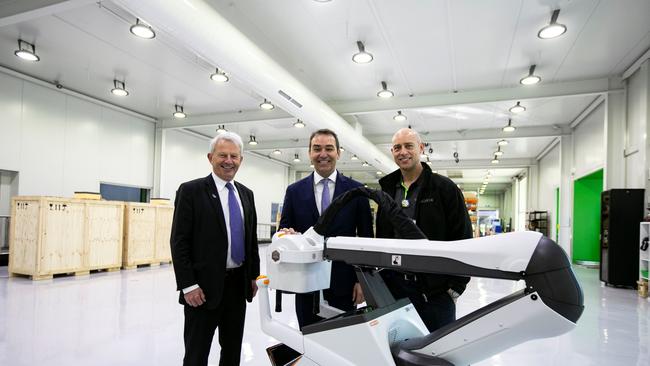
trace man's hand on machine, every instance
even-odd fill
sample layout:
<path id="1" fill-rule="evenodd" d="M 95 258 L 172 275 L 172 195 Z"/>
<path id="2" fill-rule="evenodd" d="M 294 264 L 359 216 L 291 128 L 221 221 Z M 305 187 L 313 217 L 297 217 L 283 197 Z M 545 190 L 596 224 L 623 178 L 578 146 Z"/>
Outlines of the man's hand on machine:
<path id="1" fill-rule="evenodd" d="M 299 234 L 292 228 L 282 228 L 278 230 L 284 234 L 288 234 L 290 235 L 295 234 Z"/>
<path id="2" fill-rule="evenodd" d="M 352 299 L 355 305 L 362 304 L 365 300 L 365 299 L 360 283 L 356 282 L 353 288 Z"/>

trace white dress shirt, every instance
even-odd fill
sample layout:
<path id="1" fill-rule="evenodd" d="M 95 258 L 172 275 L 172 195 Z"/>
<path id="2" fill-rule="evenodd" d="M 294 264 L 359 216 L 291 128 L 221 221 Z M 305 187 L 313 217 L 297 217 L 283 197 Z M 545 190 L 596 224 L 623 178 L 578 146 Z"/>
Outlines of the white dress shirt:
<path id="1" fill-rule="evenodd" d="M 314 172 L 314 189 L 315 199 L 317 207 L 319 214 L 323 213 L 321 207 L 323 188 L 323 184 L 321 182 L 325 177 L 320 176 L 315 170 Z M 337 175 L 337 170 L 334 170 L 332 174 L 327 178 L 329 179 L 328 184 L 329 191 L 330 197 L 330 203 L 333 197 Z"/>
<path id="2" fill-rule="evenodd" d="M 212 173 L 212 177 L 215 183 L 221 204 L 222 211 L 224 216 L 227 233 L 228 245 L 226 265 L 227 270 L 228 269 L 240 267 L 232 260 L 231 253 L 232 253 L 231 248 L 230 215 L 229 211 L 228 200 L 229 191 L 226 187 L 227 182 L 218 177 L 213 171 Z M 242 217 L 242 222 L 244 222 L 243 209 L 240 197 L 234 182 L 231 182 L 234 188 L 234 192 L 240 209 L 240 213 Z M 185 294 L 199 287 L 198 284 L 196 284 L 183 289 L 183 293 Z"/>

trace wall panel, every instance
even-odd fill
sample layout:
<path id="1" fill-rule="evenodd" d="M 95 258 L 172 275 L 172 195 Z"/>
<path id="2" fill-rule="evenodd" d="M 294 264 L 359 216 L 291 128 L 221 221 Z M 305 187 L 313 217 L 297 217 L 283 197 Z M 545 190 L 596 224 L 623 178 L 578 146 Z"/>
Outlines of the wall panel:
<path id="1" fill-rule="evenodd" d="M 574 178 L 578 178 L 590 173 L 603 167 L 605 158 L 605 139 L 604 134 L 605 106 L 602 102 L 598 107 L 591 112 L 576 128 L 574 132 L 574 166 L 575 171 Z"/>
<path id="2" fill-rule="evenodd" d="M 2 112 L 2 118 L 0 118 L 0 169 L 11 170 L 18 170 L 20 163 L 20 150 L 22 118 L 22 91 L 23 85 L 20 80 L 9 76 L 5 74 L 0 73 L 0 109 Z"/>
<path id="3" fill-rule="evenodd" d="M 54 89 L 0 73 L 0 107 L 5 115 L 0 122 L 0 168 L 19 172 L 18 194 L 30 195 L 70 196 L 76 191 L 99 191 L 100 181 L 136 186 L 152 187 L 153 183 L 153 169 L 154 123 L 66 94 Z"/>

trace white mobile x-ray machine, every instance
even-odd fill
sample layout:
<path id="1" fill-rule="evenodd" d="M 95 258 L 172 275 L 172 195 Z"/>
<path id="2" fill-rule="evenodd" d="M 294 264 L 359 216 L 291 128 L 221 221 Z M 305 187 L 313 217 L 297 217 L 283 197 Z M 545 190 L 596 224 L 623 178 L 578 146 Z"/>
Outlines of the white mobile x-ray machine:
<path id="1" fill-rule="evenodd" d="M 565 253 L 556 243 L 536 232 L 517 232 L 488 237 L 447 242 L 429 241 L 387 194 L 378 191 L 360 188 L 343 195 L 333 202 L 315 226 L 302 235 L 275 235 L 267 251 L 268 277 L 258 279 L 262 331 L 288 346 L 293 354 L 277 364 L 306 366 L 355 365 L 466 365 L 489 357 L 517 344 L 533 339 L 557 336 L 572 330 L 583 311 L 583 295 Z M 408 299 L 394 299 L 378 273 L 383 268 L 415 273 L 434 273 L 526 281 L 525 288 L 481 308 L 430 334 Z M 328 317 L 322 321 L 305 327 L 300 331 L 272 318 L 268 288 L 299 293 L 318 291 L 329 287 L 331 260 L 339 260 L 354 265 L 366 299 L 367 307 L 344 313 L 321 303 L 321 314 Z M 403 239 L 381 239 L 346 237 L 328 237 L 327 226 L 342 206 L 360 196 L 372 197 L 390 218 Z"/>

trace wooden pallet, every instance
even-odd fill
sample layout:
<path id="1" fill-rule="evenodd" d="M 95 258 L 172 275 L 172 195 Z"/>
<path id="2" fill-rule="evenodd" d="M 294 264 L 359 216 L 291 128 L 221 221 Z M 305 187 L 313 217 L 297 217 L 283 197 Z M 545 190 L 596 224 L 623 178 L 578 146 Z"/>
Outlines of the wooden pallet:
<path id="1" fill-rule="evenodd" d="M 160 266 L 161 263 L 159 262 L 154 262 L 150 263 L 142 263 L 130 265 L 124 265 L 123 264 L 122 269 L 126 270 L 130 270 L 138 268 L 146 267 L 147 266 L 152 267 L 156 267 Z"/>
<path id="2" fill-rule="evenodd" d="M 74 276 L 76 277 L 87 276 L 91 273 L 88 271 L 79 271 L 75 272 L 71 272 L 51 274 L 47 274 L 35 275 L 12 272 L 9 272 L 9 276 L 12 277 L 28 278 L 34 281 L 48 280 L 52 280 L 54 278 L 59 277 Z"/>

